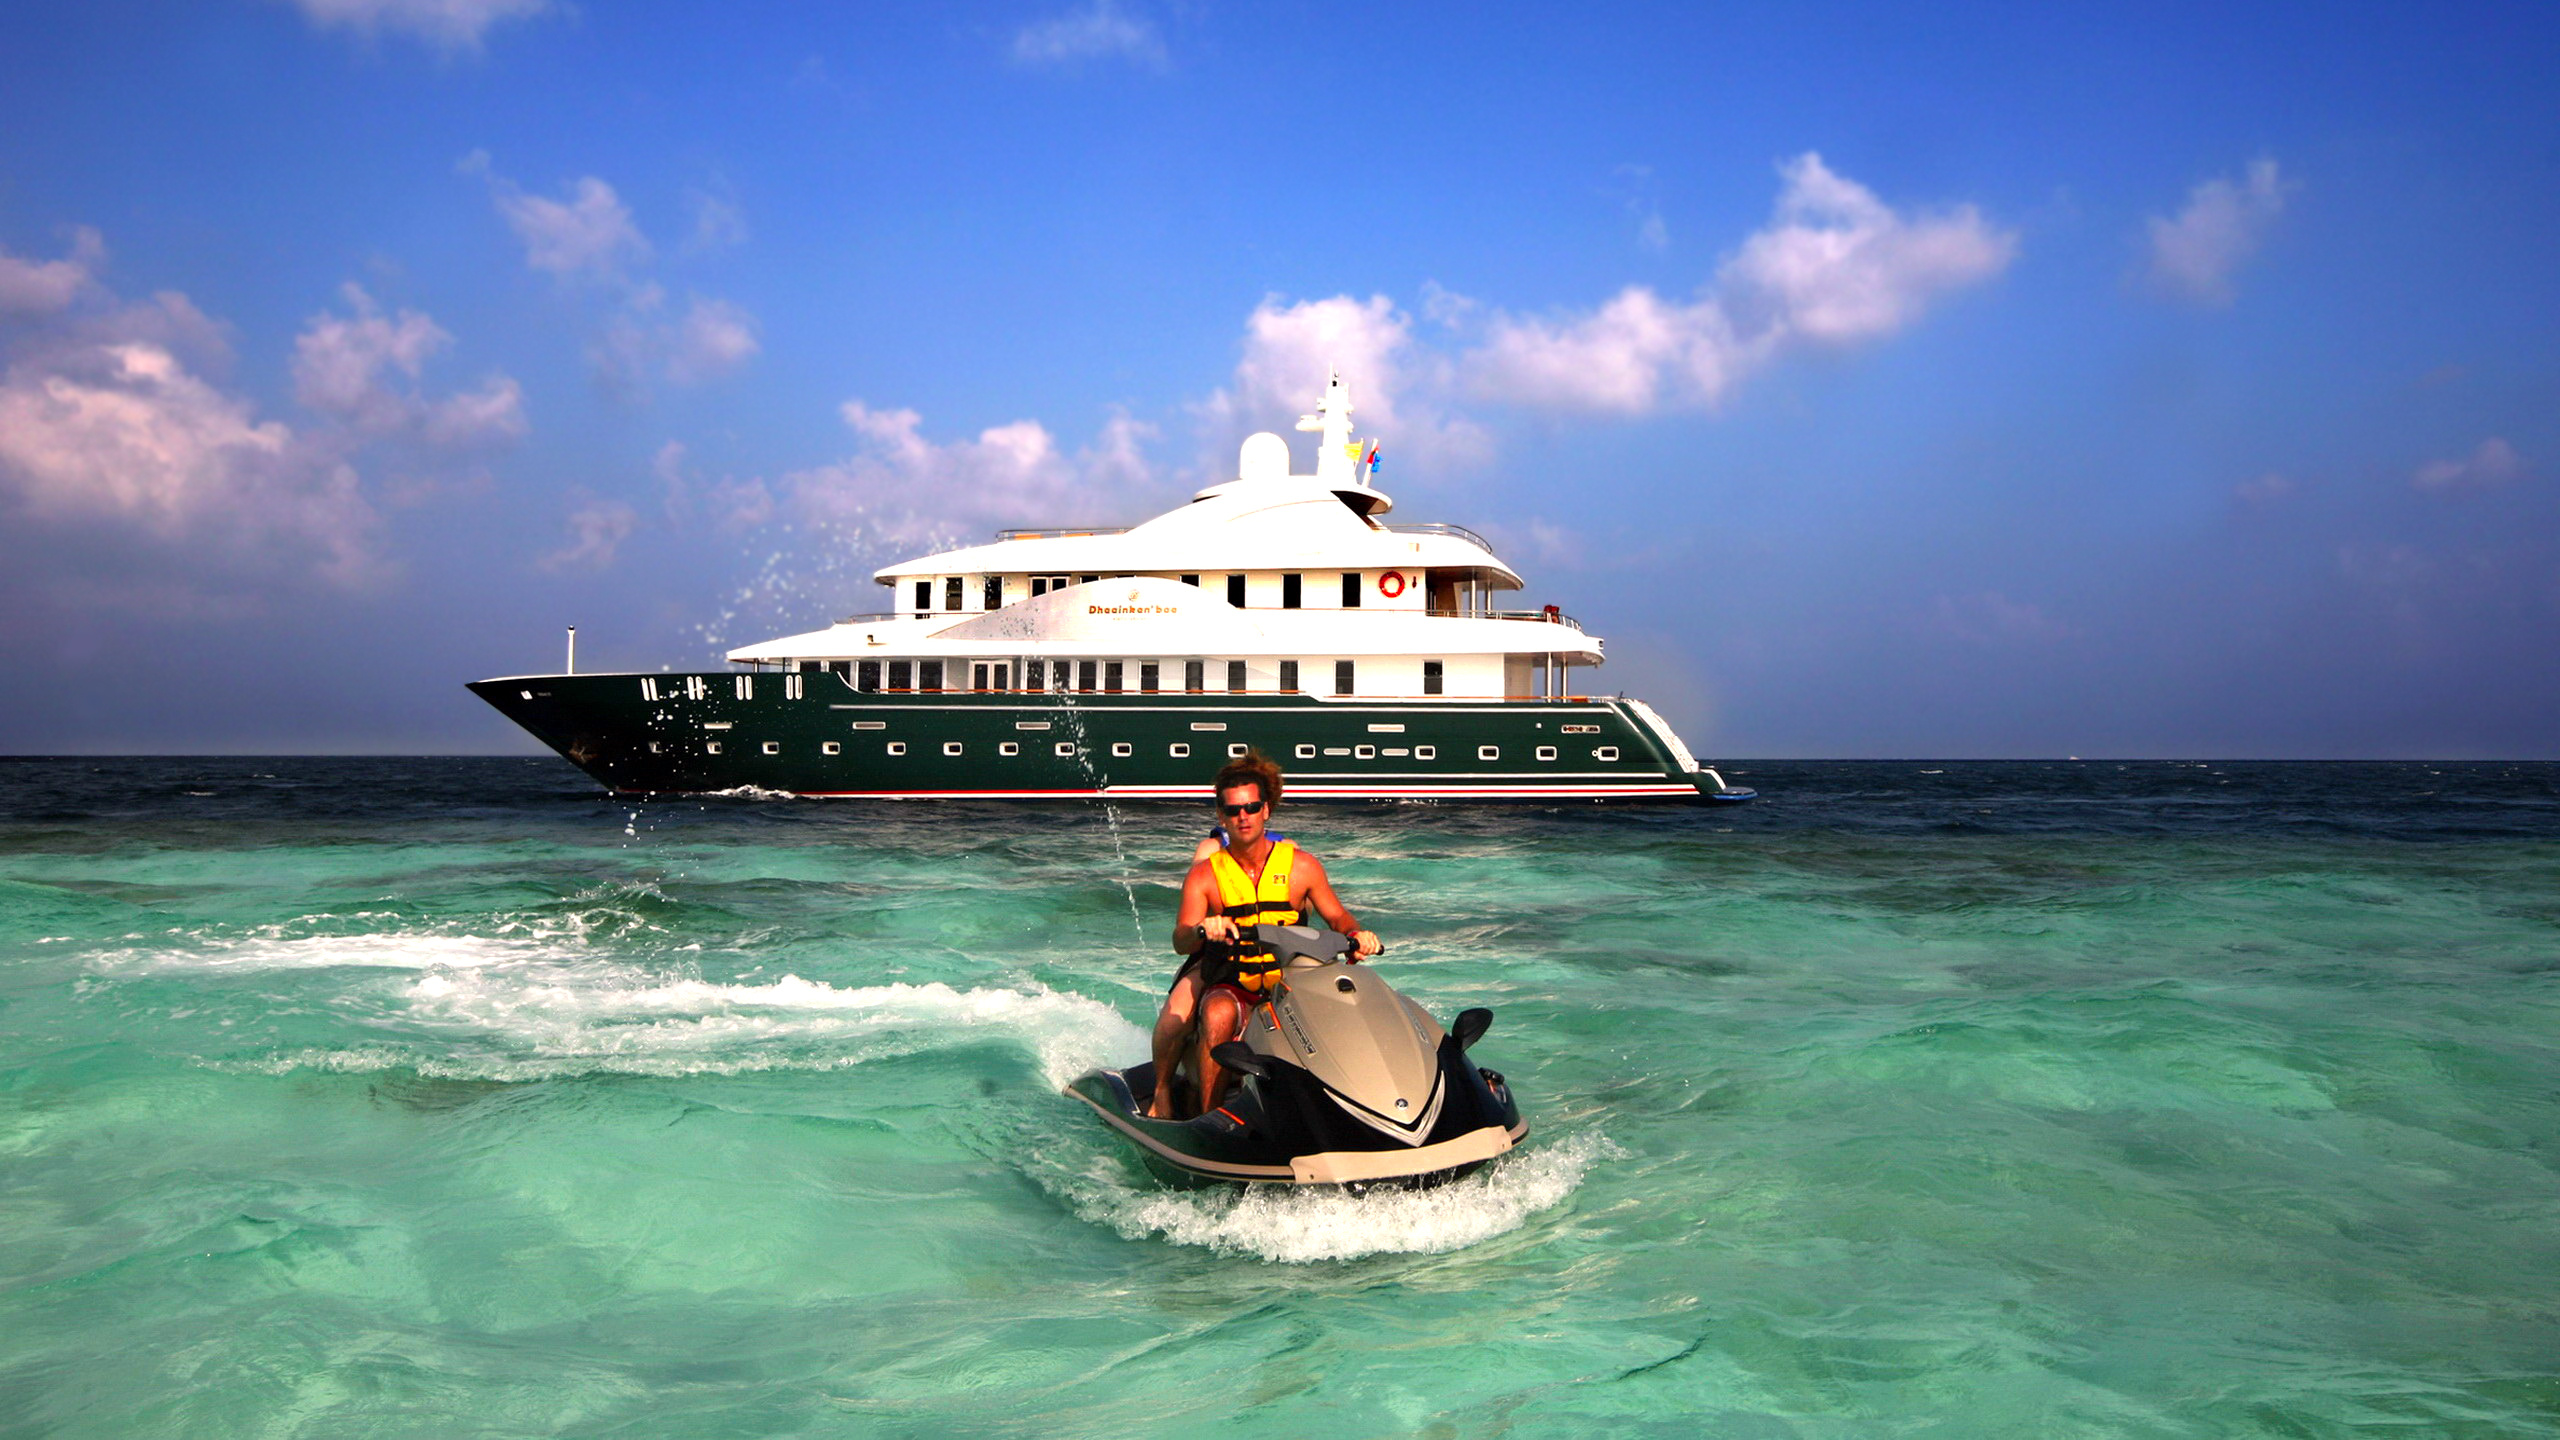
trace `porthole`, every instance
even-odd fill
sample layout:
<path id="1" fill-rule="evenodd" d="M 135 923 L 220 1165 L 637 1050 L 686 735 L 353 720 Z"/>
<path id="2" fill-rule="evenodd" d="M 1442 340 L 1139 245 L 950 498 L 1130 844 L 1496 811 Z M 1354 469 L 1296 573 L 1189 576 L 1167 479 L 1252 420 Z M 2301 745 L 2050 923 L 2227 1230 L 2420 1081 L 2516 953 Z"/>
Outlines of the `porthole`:
<path id="1" fill-rule="evenodd" d="M 662 746 L 660 741 L 653 740 L 648 742 L 648 749 L 649 753 L 654 754 L 662 753 Z"/>
<path id="2" fill-rule="evenodd" d="M 1017 756 L 1021 750 L 1018 742 L 1008 742 L 999 743 L 999 755 L 1005 757 Z"/>
<path id="3" fill-rule="evenodd" d="M 1613 762 L 1619 760 L 1619 749 L 1613 745 L 1594 748 L 1593 755 L 1596 761 Z"/>
<path id="4" fill-rule="evenodd" d="M 963 743 L 956 741 L 946 741 L 942 747 L 942 754 L 947 757 L 957 757 L 963 755 Z"/>
<path id="5" fill-rule="evenodd" d="M 1436 747 L 1431 745 L 1419 745 L 1414 747 L 1414 757 L 1419 760 L 1429 761 L 1436 758 Z"/>
<path id="6" fill-rule="evenodd" d="M 1176 742 L 1169 745 L 1168 752 L 1171 757 L 1177 759 L 1188 758 L 1191 752 L 1189 744 Z"/>
<path id="7" fill-rule="evenodd" d="M 1307 759 L 1314 758 L 1317 753 L 1317 747 L 1311 744 L 1298 744 L 1294 750 L 1294 757 L 1300 759 Z"/>
<path id="8" fill-rule="evenodd" d="M 761 747 L 763 755 L 778 755 L 781 749 L 779 742 L 764 741 Z"/>
<path id="9" fill-rule="evenodd" d="M 1240 758 L 1247 754 L 1249 747 L 1243 743 L 1231 743 L 1227 746 L 1226 753 L 1229 758 Z"/>
<path id="10" fill-rule="evenodd" d="M 717 755 L 722 753 L 722 742 L 716 741 L 706 742 L 706 754 Z"/>
<path id="11" fill-rule="evenodd" d="M 1355 758 L 1365 760 L 1376 758 L 1376 746 L 1363 744 L 1356 747 L 1355 752 Z"/>
<path id="12" fill-rule="evenodd" d="M 1535 751 L 1536 759 L 1543 762 L 1556 760 L 1558 752 L 1555 746 L 1538 746 Z"/>
<path id="13" fill-rule="evenodd" d="M 886 744 L 886 753 L 891 756 L 904 756 L 907 752 L 907 742 L 891 741 Z"/>
<path id="14" fill-rule="evenodd" d="M 1052 753 L 1058 758 L 1073 758 L 1077 752 L 1076 746 L 1071 742 L 1055 742 Z"/>
<path id="15" fill-rule="evenodd" d="M 841 743 L 834 741 L 822 742 L 822 754 L 830 756 L 841 754 Z"/>
<path id="16" fill-rule="evenodd" d="M 1114 742 L 1111 747 L 1111 754 L 1115 757 L 1127 757 L 1133 754 L 1133 745 L 1128 742 Z"/>
<path id="17" fill-rule="evenodd" d="M 1477 754 L 1479 761 L 1497 761 L 1500 757 L 1500 751 L 1498 746 L 1486 745 L 1478 748 Z"/>

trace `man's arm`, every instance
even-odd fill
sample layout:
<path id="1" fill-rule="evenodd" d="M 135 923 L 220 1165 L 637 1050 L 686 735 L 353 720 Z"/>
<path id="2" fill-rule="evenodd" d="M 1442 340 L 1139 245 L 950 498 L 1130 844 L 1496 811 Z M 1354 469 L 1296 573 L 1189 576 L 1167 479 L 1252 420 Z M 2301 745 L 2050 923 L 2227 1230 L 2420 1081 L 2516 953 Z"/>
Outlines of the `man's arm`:
<path id="1" fill-rule="evenodd" d="M 1321 862 L 1303 850 L 1299 852 L 1300 881 L 1307 908 L 1315 911 L 1337 932 L 1354 937 L 1359 955 L 1375 955 L 1381 948 L 1376 935 L 1359 927 L 1355 919 L 1342 904 L 1330 885 L 1328 876 Z"/>
<path id="2" fill-rule="evenodd" d="M 1191 955 L 1199 949 L 1204 939 L 1233 939 L 1234 923 L 1223 915 L 1211 913 L 1220 909 L 1214 875 L 1206 859 L 1194 863 L 1186 877 L 1172 937 L 1172 948 L 1177 954 Z M 1204 935 L 1204 927 L 1221 933 Z"/>

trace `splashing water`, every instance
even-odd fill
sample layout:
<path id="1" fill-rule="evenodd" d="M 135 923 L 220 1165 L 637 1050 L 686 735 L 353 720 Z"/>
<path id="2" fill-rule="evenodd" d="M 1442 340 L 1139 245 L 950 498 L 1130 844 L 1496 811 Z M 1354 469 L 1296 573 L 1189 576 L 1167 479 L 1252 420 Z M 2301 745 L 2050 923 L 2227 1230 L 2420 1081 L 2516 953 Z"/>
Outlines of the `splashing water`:
<path id="1" fill-rule="evenodd" d="M 1106 780 L 1093 761 L 1093 749 L 1082 712 L 1075 704 L 1073 688 L 1061 684 L 1052 691 L 1074 742 L 1076 760 L 1098 798 L 1118 861 L 1118 874 L 1114 877 L 1124 892 L 1137 941 L 1144 946 L 1146 929 L 1135 894 L 1133 869 L 1125 843 L 1120 809 L 1105 796 Z"/>

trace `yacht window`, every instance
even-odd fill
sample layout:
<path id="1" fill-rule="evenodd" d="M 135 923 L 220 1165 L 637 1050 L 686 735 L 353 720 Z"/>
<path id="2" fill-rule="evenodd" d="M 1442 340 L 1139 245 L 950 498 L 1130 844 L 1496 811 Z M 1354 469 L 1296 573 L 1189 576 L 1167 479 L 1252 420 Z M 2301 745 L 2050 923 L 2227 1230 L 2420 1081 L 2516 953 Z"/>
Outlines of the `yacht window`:
<path id="1" fill-rule="evenodd" d="M 940 691 L 943 687 L 943 662 L 939 660 L 918 661 L 918 689 L 928 691 Z"/>
<path id="2" fill-rule="evenodd" d="M 904 756 L 907 752 L 907 743 L 900 741 L 891 741 L 886 744 L 886 753 L 891 756 Z"/>
<path id="3" fill-rule="evenodd" d="M 1354 694 L 1355 674 L 1354 662 L 1349 660 L 1339 660 L 1335 663 L 1334 694 L 1346 696 Z"/>
<path id="4" fill-rule="evenodd" d="M 841 742 L 827 741 L 821 744 L 822 754 L 830 756 L 841 754 Z"/>
<path id="5" fill-rule="evenodd" d="M 1285 573 L 1283 577 L 1282 608 L 1294 609 L 1301 607 L 1302 597 L 1302 576 L 1297 573 Z"/>
<path id="6" fill-rule="evenodd" d="M 1030 580 L 1031 594 L 1035 598 L 1046 594 L 1049 588 L 1049 578 L 1044 576 L 1032 576 Z"/>
<path id="7" fill-rule="evenodd" d="M 1033 691 L 1045 690 L 1046 666 L 1044 661 L 1032 660 L 1025 662 L 1024 673 L 1024 688 Z"/>
<path id="8" fill-rule="evenodd" d="M 648 741 L 648 751 L 653 754 L 662 753 L 662 749 L 661 742 L 654 740 Z"/>
<path id="9" fill-rule="evenodd" d="M 962 607 L 963 581 L 958 575 L 945 578 L 944 599 L 944 610 L 958 612 Z"/>
<path id="10" fill-rule="evenodd" d="M 888 689 L 895 691 L 905 691 L 912 689 L 912 661 L 896 660 L 888 663 Z"/>
<path id="11" fill-rule="evenodd" d="M 780 753 L 780 743 L 772 741 L 764 741 L 761 747 L 763 755 L 775 755 Z"/>
<path id="12" fill-rule="evenodd" d="M 964 752 L 963 743 L 958 741 L 948 741 L 943 744 L 942 753 L 948 757 L 960 757 Z"/>
<path id="13" fill-rule="evenodd" d="M 644 677 L 639 681 L 642 698 L 647 702 L 654 702 L 659 699 L 655 677 Z"/>
<path id="14" fill-rule="evenodd" d="M 1317 747 L 1311 744 L 1298 744 L 1294 750 L 1294 757 L 1300 759 L 1310 759 L 1315 757 L 1317 753 Z"/>
<path id="15" fill-rule="evenodd" d="M 1055 742 L 1053 746 L 1053 755 L 1060 758 L 1073 758 L 1077 752 L 1077 747 L 1071 742 Z"/>
<path id="16" fill-rule="evenodd" d="M 1230 574 L 1227 578 L 1227 600 L 1230 605 L 1237 608 L 1244 608 L 1246 604 L 1246 593 L 1247 577 L 1242 574 Z"/>
<path id="17" fill-rule="evenodd" d="M 1279 662 L 1279 690 L 1285 693 L 1295 693 L 1298 689 L 1298 662 L 1294 660 L 1284 660 Z"/>
<path id="18" fill-rule="evenodd" d="M 753 700 L 753 676 L 748 674 L 740 674 L 734 677 L 734 688 L 735 698 L 742 700 Z M 838 662 L 839 668 L 846 662 Z"/>
<path id="19" fill-rule="evenodd" d="M 1434 659 L 1424 661 L 1422 667 L 1422 693 L 1427 696 L 1443 695 L 1444 691 L 1444 661 Z"/>
<path id="20" fill-rule="evenodd" d="M 862 661 L 857 663 L 855 675 L 855 689 L 867 692 L 876 691 L 880 688 L 881 668 L 878 661 Z"/>
<path id="21" fill-rule="evenodd" d="M 1114 742 L 1111 747 L 1111 754 L 1116 757 L 1127 757 L 1133 753 L 1133 745 L 1128 742 Z"/>
<path id="22" fill-rule="evenodd" d="M 1078 680 L 1076 688 L 1081 691 L 1092 692 L 1097 688 L 1097 661 L 1086 660 L 1077 663 Z"/>
<path id="23" fill-rule="evenodd" d="M 1354 756 L 1358 759 L 1366 760 L 1376 758 L 1376 746 L 1363 744 L 1355 747 Z"/>
<path id="24" fill-rule="evenodd" d="M 686 698 L 697 701 L 706 698 L 707 686 L 704 677 L 697 675 L 687 675 L 685 679 Z"/>
<path id="25" fill-rule="evenodd" d="M 1148 693 L 1156 693 L 1160 688 L 1160 664 L 1149 662 L 1140 665 L 1140 691 Z"/>
<path id="26" fill-rule="evenodd" d="M 1429 761 L 1436 758 L 1436 747 L 1431 745 L 1419 745 L 1414 747 L 1414 757 L 1419 760 Z"/>
<path id="27" fill-rule="evenodd" d="M 1341 577 L 1341 603 L 1343 608 L 1359 608 L 1362 603 L 1362 576 L 1357 572 L 1345 572 Z"/>
<path id="28" fill-rule="evenodd" d="M 798 674 L 785 676 L 785 699 L 801 699 L 803 695 L 803 680 Z"/>
<path id="29" fill-rule="evenodd" d="M 1018 742 L 1008 741 L 999 743 L 999 755 L 1005 757 L 1017 756 L 1021 750 Z"/>
<path id="30" fill-rule="evenodd" d="M 717 755 L 722 753 L 722 742 L 716 741 L 706 742 L 706 754 Z"/>
<path id="31" fill-rule="evenodd" d="M 1557 757 L 1557 749 L 1553 746 L 1540 746 L 1536 748 L 1536 758 L 1540 761 L 1554 761 Z"/>
<path id="32" fill-rule="evenodd" d="M 991 666 L 985 662 L 973 662 L 972 667 L 971 689 L 977 691 L 983 691 L 991 688 Z"/>
<path id="33" fill-rule="evenodd" d="M 919 612 L 929 611 L 931 591 L 930 580 L 921 579 L 914 581 L 914 608 Z"/>
<path id="34" fill-rule="evenodd" d="M 856 720 L 851 723 L 851 728 L 857 731 L 885 729 L 887 722 L 878 720 Z"/>
<path id="35" fill-rule="evenodd" d="M 1002 575 L 987 575 L 983 583 L 983 608 L 990 611 L 1002 608 L 1004 584 Z"/>
<path id="36" fill-rule="evenodd" d="M 1240 758 L 1247 754 L 1249 747 L 1242 742 L 1228 744 L 1226 753 L 1229 758 Z"/>
<path id="37" fill-rule="evenodd" d="M 1184 689 L 1192 693 L 1201 693 L 1205 687 L 1205 665 L 1202 660 L 1186 660 L 1184 672 Z"/>
<path id="38" fill-rule="evenodd" d="M 1619 748 L 1614 746 L 1603 746 L 1594 748 L 1593 755 L 1596 760 L 1607 762 L 1613 762 L 1619 760 Z"/>
<path id="39" fill-rule="evenodd" d="M 1227 666 L 1227 689 L 1234 693 L 1244 693 L 1247 689 L 1247 664 L 1241 660 L 1230 660 Z"/>
<path id="40" fill-rule="evenodd" d="M 1176 759 L 1187 758 L 1190 754 L 1190 747 L 1188 743 L 1176 742 L 1169 745 L 1168 752 L 1171 757 Z"/>
<path id="41" fill-rule="evenodd" d="M 1093 583 L 1100 577 L 1097 575 L 1087 574 L 1080 577 L 1080 583 Z"/>
<path id="42" fill-rule="evenodd" d="M 1500 751 L 1498 746 L 1485 745 L 1478 748 L 1477 756 L 1480 761 L 1497 761 L 1500 756 Z"/>
<path id="43" fill-rule="evenodd" d="M 1108 693 L 1119 693 L 1123 688 L 1124 661 L 1112 660 L 1104 663 L 1104 682 L 1103 689 Z"/>

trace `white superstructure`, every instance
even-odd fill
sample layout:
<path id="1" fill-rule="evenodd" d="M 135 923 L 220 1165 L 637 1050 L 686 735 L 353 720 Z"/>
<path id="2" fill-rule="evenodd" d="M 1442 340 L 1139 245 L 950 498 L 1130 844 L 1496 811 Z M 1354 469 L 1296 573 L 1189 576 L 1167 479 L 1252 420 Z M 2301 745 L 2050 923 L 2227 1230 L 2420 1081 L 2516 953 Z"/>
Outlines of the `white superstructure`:
<path id="1" fill-rule="evenodd" d="M 1006 531 L 992 543 L 921 557 L 876 571 L 897 609 L 729 651 L 733 664 L 840 672 L 855 690 L 1299 692 L 1316 696 L 1454 701 L 1564 694 L 1571 666 L 1602 664 L 1602 642 L 1556 611 L 1498 611 L 1493 597 L 1521 587 L 1521 577 L 1474 534 L 1456 526 L 1384 524 L 1393 501 L 1367 482 L 1362 447 L 1352 437 L 1348 394 L 1338 372 L 1300 429 L 1320 433 L 1314 474 L 1293 474 L 1286 440 L 1265 432 L 1243 443 L 1237 479 L 1203 489 L 1188 504 L 1127 530 Z"/>

